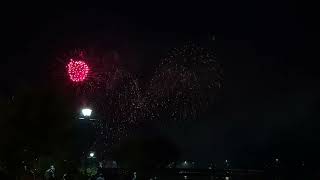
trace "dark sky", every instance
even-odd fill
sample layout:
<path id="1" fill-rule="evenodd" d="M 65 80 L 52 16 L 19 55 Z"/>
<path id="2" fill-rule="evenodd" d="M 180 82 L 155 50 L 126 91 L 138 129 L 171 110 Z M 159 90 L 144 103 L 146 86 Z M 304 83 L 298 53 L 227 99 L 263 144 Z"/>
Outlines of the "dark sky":
<path id="1" fill-rule="evenodd" d="M 88 3 L 66 4 L 60 3 L 7 5 L 1 13 L 1 41 L 5 55 L 1 61 L 1 96 L 12 96 L 21 82 L 28 85 L 45 83 L 49 77 L 48 70 L 56 57 L 71 49 L 78 48 L 98 47 L 104 49 L 113 49 L 119 52 L 121 59 L 129 66 L 130 70 L 143 78 L 148 76 L 168 49 L 182 44 L 190 40 L 215 47 L 217 56 L 224 69 L 224 89 L 218 102 L 197 122 L 185 122 L 182 129 L 178 123 L 165 130 L 158 129 L 159 133 L 164 134 L 172 139 L 182 150 L 183 158 L 204 160 L 213 159 L 219 161 L 229 159 L 240 166 L 254 165 L 274 157 L 279 157 L 289 160 L 311 159 L 318 158 L 319 144 L 319 114 L 316 108 L 319 103 L 319 86 L 317 72 L 317 56 L 314 44 L 316 31 L 313 27 L 316 22 L 315 6 L 289 1 L 236 1 L 203 3 L 167 2 L 156 2 L 127 3 L 105 2 L 100 4 Z M 215 40 L 210 40 L 214 34 Z"/>

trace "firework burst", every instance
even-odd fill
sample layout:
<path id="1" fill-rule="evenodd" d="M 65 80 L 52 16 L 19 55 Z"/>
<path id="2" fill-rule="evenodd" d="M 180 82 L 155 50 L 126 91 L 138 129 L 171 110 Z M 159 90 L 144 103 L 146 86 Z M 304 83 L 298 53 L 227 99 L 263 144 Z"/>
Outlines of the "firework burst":
<path id="1" fill-rule="evenodd" d="M 70 61 L 67 66 L 69 76 L 70 80 L 74 81 L 75 82 L 81 82 L 85 80 L 89 72 L 89 68 L 87 64 L 84 61 L 80 60 L 76 60 L 70 59 Z"/>
<path id="2" fill-rule="evenodd" d="M 177 48 L 172 50 L 167 57 L 163 59 L 150 83 L 149 89 L 147 92 L 153 118 L 182 120 L 185 119 L 196 119 L 200 112 L 203 112 L 210 102 L 212 102 L 216 96 L 218 91 L 222 86 L 222 74 L 220 66 L 217 62 L 213 50 L 203 48 L 192 44 L 188 44 L 181 48 Z"/>

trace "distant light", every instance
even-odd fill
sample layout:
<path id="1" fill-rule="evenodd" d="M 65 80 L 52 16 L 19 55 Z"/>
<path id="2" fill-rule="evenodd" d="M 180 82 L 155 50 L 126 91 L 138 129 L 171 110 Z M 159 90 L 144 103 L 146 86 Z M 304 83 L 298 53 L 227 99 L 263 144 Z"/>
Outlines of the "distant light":
<path id="1" fill-rule="evenodd" d="M 184 179 L 187 179 L 189 177 L 185 176 L 184 175 Z"/>
<path id="2" fill-rule="evenodd" d="M 187 161 L 184 161 L 184 164 L 187 164 Z"/>
<path id="3" fill-rule="evenodd" d="M 87 117 L 91 116 L 92 110 L 88 108 L 84 108 L 83 110 L 82 108 L 82 115 L 86 117 Z"/>
<path id="4" fill-rule="evenodd" d="M 229 177 L 225 177 L 225 180 L 229 180 L 230 178 Z"/>
<path id="5" fill-rule="evenodd" d="M 276 160 L 277 163 L 279 160 L 278 158 L 274 160 Z"/>

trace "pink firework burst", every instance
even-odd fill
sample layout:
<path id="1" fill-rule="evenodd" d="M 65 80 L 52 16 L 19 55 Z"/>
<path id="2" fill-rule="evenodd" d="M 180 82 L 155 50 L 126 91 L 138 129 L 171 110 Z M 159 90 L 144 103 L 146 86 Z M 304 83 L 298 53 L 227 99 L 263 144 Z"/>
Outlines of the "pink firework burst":
<path id="1" fill-rule="evenodd" d="M 83 61 L 79 60 L 76 60 L 70 59 L 70 61 L 67 66 L 68 74 L 70 78 L 73 82 L 80 82 L 84 81 L 87 77 L 89 72 L 89 68 L 87 64 Z"/>

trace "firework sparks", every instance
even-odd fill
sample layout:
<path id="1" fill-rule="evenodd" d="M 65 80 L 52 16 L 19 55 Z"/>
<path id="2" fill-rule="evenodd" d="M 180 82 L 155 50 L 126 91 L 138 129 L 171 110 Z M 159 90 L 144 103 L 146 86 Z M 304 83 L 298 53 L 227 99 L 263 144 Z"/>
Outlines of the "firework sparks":
<path id="1" fill-rule="evenodd" d="M 163 59 L 151 81 L 148 93 L 148 97 L 150 102 L 150 106 L 154 115 L 152 117 L 175 119 L 195 119 L 199 113 L 203 111 L 208 104 L 215 98 L 218 89 L 222 88 L 222 76 L 221 69 L 215 58 L 213 51 L 208 49 L 202 48 L 192 44 L 190 44 L 181 48 L 177 48 L 172 50 L 167 57 Z"/>
<path id="2" fill-rule="evenodd" d="M 75 77 L 75 83 L 86 79 L 82 85 L 75 87 L 82 89 L 80 95 L 86 98 L 87 103 L 91 105 L 100 116 L 100 120 L 97 122 L 98 138 L 107 148 L 118 142 L 120 138 L 127 135 L 130 130 L 141 122 L 152 120 L 166 119 L 177 120 L 196 119 L 201 112 L 204 111 L 209 104 L 216 96 L 218 91 L 222 86 L 222 76 L 221 69 L 215 58 L 213 51 L 190 44 L 181 48 L 177 48 L 172 50 L 167 57 L 163 59 L 147 87 L 141 88 L 139 84 L 139 80 L 123 68 L 117 65 L 107 66 L 100 63 L 104 61 L 86 57 L 91 62 L 92 66 L 88 75 L 89 69 L 87 65 L 76 61 L 72 61 L 67 65 L 73 67 L 68 69 L 69 76 Z M 81 56 L 83 59 L 83 52 Z M 90 91 L 85 89 L 91 89 Z"/>

